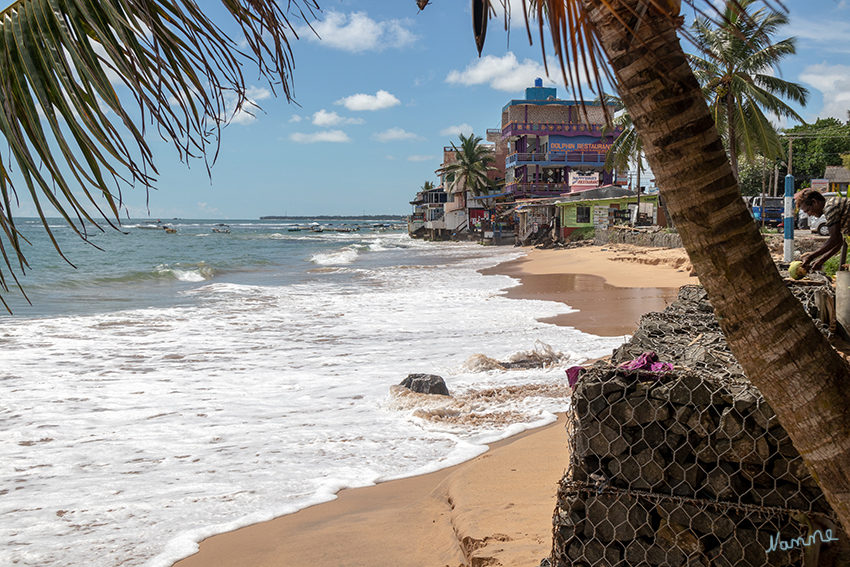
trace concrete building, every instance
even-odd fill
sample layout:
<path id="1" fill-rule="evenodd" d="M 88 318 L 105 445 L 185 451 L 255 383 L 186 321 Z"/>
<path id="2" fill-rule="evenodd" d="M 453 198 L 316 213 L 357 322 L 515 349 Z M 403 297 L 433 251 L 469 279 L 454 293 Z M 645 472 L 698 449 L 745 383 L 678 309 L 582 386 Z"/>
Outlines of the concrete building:
<path id="1" fill-rule="evenodd" d="M 604 135 L 604 109 L 599 105 L 586 104 L 583 109 L 580 102 L 557 99 L 557 88 L 543 87 L 541 79 L 536 79 L 534 87 L 527 88 L 525 99 L 511 101 L 502 108 L 501 137 L 508 147 L 505 165 L 505 191 L 512 193 L 516 198 L 552 197 L 566 193 L 611 184 L 615 179 L 613 174 L 605 172 L 603 168 L 609 148 L 622 129 L 616 129 Z M 613 116 L 613 107 L 609 107 L 609 114 Z"/>

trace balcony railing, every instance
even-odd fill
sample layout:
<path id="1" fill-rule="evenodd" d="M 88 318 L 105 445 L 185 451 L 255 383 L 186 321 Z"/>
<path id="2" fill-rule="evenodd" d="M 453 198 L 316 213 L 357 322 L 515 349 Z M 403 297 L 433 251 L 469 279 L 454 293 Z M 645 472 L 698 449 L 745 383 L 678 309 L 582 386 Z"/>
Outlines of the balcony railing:
<path id="1" fill-rule="evenodd" d="M 506 168 L 529 164 L 536 164 L 540 165 L 551 164 L 586 164 L 601 165 L 605 163 L 607 154 L 599 152 L 563 152 L 541 153 L 525 153 L 517 152 L 506 157 Z"/>
<path id="2" fill-rule="evenodd" d="M 570 187 L 568 183 L 512 183 L 505 186 L 506 192 L 511 192 L 517 195 L 543 195 L 556 196 L 565 193 L 570 192 Z"/>
<path id="3" fill-rule="evenodd" d="M 601 135 L 606 125 L 602 124 L 566 123 L 561 122 L 551 123 L 523 122 L 510 122 L 502 128 L 502 137 L 528 135 L 526 134 L 543 135 L 556 134 L 567 135 L 577 135 L 582 133 L 589 134 Z M 622 133 L 623 128 L 618 126 L 607 133 L 616 136 Z"/>

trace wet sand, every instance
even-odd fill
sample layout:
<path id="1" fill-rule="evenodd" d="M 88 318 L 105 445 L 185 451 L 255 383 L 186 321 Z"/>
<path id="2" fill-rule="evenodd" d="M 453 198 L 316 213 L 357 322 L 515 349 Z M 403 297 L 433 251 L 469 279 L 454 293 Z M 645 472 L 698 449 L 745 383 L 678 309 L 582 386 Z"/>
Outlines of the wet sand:
<path id="1" fill-rule="evenodd" d="M 539 320 L 546 323 L 574 327 L 585 332 L 601 336 L 616 336 L 631 335 L 637 327 L 642 314 L 652 311 L 659 311 L 675 299 L 681 285 L 698 283 L 698 278 L 690 276 L 689 262 L 683 250 L 647 250 L 629 246 L 614 246 L 607 247 L 591 247 L 566 250 L 533 250 L 525 257 L 482 271 L 484 275 L 493 274 L 507 275 L 520 280 L 520 285 L 507 289 L 503 294 L 509 298 L 549 300 L 563 303 L 579 311 Z"/>

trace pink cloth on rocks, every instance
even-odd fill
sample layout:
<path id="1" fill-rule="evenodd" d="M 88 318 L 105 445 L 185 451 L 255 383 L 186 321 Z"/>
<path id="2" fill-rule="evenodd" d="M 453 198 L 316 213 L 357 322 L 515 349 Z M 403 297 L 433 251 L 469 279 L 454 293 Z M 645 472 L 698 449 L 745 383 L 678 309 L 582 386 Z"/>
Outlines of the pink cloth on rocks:
<path id="1" fill-rule="evenodd" d="M 658 361 L 658 355 L 653 351 L 649 351 L 642 354 L 633 360 L 621 364 L 617 367 L 626 370 L 647 370 L 653 372 L 664 372 L 673 370 L 673 365 L 669 363 L 663 363 Z"/>

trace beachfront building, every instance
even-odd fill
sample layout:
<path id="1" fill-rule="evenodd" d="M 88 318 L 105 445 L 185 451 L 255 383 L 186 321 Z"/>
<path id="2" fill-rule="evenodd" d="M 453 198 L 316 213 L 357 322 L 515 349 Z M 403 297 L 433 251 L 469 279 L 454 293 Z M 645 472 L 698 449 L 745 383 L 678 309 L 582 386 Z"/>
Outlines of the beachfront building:
<path id="1" fill-rule="evenodd" d="M 587 190 L 613 183 L 616 178 L 612 173 L 605 172 L 603 167 L 608 149 L 623 129 L 618 128 L 604 135 L 604 111 L 601 105 L 586 104 L 583 109 L 580 102 L 557 99 L 557 88 L 543 87 L 542 79 L 537 78 L 534 87 L 527 88 L 525 98 L 511 101 L 503 107 L 501 122 L 501 140 L 507 144 L 507 156 L 505 164 L 505 190 L 517 198 L 555 197 L 565 193 Z M 613 116 L 614 108 L 609 106 L 609 113 Z"/>
<path id="2" fill-rule="evenodd" d="M 444 217 L 445 229 L 450 236 L 454 236 L 465 233 L 472 233 L 472 227 L 481 222 L 488 216 L 486 205 L 490 202 L 489 197 L 496 197 L 501 190 L 491 191 L 486 195 L 473 195 L 471 191 L 465 190 L 453 174 L 445 172 L 445 168 L 452 164 L 457 163 L 457 151 L 454 146 L 444 146 L 443 151 L 443 162 L 435 173 L 440 176 L 441 186 L 446 188 L 447 198 L 444 207 Z M 488 173 L 487 177 L 495 182 L 499 187 L 504 181 L 504 162 L 495 161 L 492 165 L 496 168 Z M 495 157 L 506 155 L 505 146 L 499 139 L 499 143 L 484 144 Z"/>
<path id="3" fill-rule="evenodd" d="M 563 198 L 539 198 L 519 200 L 513 211 L 516 219 L 516 239 L 519 244 L 526 245 L 546 239 L 559 240 L 559 235 L 557 229 L 559 225 L 557 204 Z"/>
<path id="4" fill-rule="evenodd" d="M 444 208 L 448 195 L 441 186 L 426 191 L 424 190 L 417 193 L 415 199 L 409 203 L 414 207 L 412 213 L 408 219 L 408 232 L 411 237 L 420 237 L 424 236 L 427 230 L 436 228 L 441 229 L 445 228 L 443 221 L 444 213 Z"/>
<path id="5" fill-rule="evenodd" d="M 651 195 L 641 194 L 639 200 L 636 192 L 616 186 L 607 186 L 587 191 L 566 195 L 555 205 L 558 209 L 557 217 L 560 230 L 560 238 L 567 238 L 573 231 L 584 228 L 605 229 L 617 224 L 622 224 L 668 226 L 667 216 L 660 204 L 660 195 L 656 193 Z"/>

